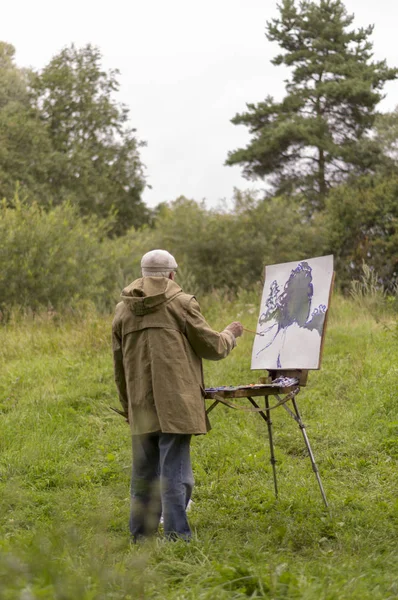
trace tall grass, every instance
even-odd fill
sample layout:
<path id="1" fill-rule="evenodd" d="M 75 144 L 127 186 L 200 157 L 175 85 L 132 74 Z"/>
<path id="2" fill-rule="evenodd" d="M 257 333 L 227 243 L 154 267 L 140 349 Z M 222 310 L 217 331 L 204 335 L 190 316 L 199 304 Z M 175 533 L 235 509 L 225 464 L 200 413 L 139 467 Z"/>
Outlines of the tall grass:
<path id="1" fill-rule="evenodd" d="M 280 408 L 273 412 L 280 499 L 274 498 L 266 429 L 260 417 L 218 407 L 211 413 L 212 432 L 194 439 L 192 452 L 196 482 L 190 519 L 195 534 L 192 544 L 166 542 L 160 537 L 135 547 L 129 541 L 127 522 L 129 509 L 130 437 L 128 426 L 108 409 L 118 405 L 113 380 L 109 330 L 112 316 L 100 316 L 93 310 L 72 318 L 50 314 L 28 319 L 16 318 L 0 329 L 0 598 L 6 600 L 81 600 L 154 598 L 198 600 L 258 598 L 322 600 L 398 598 L 398 487 L 396 474 L 398 455 L 398 347 L 393 334 L 380 326 L 361 305 L 337 296 L 333 299 L 321 371 L 311 373 L 308 386 L 300 392 L 299 403 L 331 507 L 325 511 L 297 424 Z M 252 336 L 246 333 L 227 360 L 205 365 L 206 385 L 253 383 L 261 373 L 249 371 Z M 253 329 L 257 318 L 258 293 L 245 293 L 233 301 L 215 295 L 202 300 L 202 308 L 212 325 L 219 329 L 237 318 Z"/>

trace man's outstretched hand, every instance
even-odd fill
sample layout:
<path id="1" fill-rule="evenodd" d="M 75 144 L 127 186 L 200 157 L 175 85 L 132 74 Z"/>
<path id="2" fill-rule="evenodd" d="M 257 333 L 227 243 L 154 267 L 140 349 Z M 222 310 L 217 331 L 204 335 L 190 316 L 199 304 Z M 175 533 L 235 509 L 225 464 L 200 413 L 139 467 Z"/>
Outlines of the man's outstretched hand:
<path id="1" fill-rule="evenodd" d="M 235 338 L 239 337 L 242 335 L 243 331 L 243 325 L 239 322 L 232 322 L 232 323 L 228 325 L 225 329 L 231 331 Z"/>

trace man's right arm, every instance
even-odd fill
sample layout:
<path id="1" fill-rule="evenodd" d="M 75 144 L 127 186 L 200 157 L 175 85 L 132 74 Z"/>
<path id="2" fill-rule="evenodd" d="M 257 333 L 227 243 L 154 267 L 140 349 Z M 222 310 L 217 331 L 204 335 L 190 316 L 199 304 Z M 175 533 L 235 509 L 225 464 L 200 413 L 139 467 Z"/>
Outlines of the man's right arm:
<path id="1" fill-rule="evenodd" d="M 242 327 L 240 323 L 233 323 L 220 333 L 214 331 L 206 321 L 201 313 L 199 305 L 194 297 L 192 298 L 187 309 L 186 328 L 186 335 L 196 354 L 201 358 L 212 360 L 219 360 L 225 358 L 236 345 L 236 338 L 242 334 Z"/>

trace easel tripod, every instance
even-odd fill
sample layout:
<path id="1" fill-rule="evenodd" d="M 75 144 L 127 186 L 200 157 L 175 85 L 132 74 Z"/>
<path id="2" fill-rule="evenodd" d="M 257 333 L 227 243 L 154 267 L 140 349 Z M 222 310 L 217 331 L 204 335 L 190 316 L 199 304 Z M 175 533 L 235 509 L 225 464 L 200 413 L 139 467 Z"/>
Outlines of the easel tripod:
<path id="1" fill-rule="evenodd" d="M 223 404 L 231 408 L 258 413 L 266 423 L 267 427 L 270 450 L 270 458 L 273 474 L 275 496 L 278 497 L 278 489 L 276 467 L 276 461 L 274 451 L 273 433 L 271 415 L 271 411 L 279 406 L 283 407 L 288 414 L 296 421 L 301 431 L 319 487 L 325 507 L 328 507 L 328 503 L 306 430 L 299 411 L 296 397 L 300 391 L 300 387 L 305 387 L 308 375 L 308 370 L 294 370 L 289 371 L 269 371 L 269 377 L 262 379 L 260 384 L 252 386 L 241 386 L 234 388 L 207 388 L 205 398 L 215 400 L 207 409 L 207 415 L 219 404 Z M 247 398 L 253 407 L 251 408 L 231 403 L 229 400 L 238 398 Z M 254 398 L 264 396 L 265 404 L 264 408 L 260 407 Z M 269 396 L 274 396 L 278 402 L 270 407 Z M 290 401 L 293 407 L 287 406 Z"/>

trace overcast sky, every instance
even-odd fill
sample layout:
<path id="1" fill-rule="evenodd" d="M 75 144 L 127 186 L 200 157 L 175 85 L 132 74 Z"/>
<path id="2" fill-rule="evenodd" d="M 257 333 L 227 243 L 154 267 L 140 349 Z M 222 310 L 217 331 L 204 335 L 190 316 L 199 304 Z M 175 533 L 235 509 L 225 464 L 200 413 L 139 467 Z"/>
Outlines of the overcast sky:
<path id="1" fill-rule="evenodd" d="M 117 68 L 121 71 L 119 99 L 129 106 L 132 125 L 137 128 L 138 137 L 148 143 L 141 153 L 152 189 L 145 192 L 144 199 L 151 207 L 162 201 L 171 200 L 182 194 L 199 200 L 206 199 L 209 206 L 213 206 L 223 199 L 231 200 L 234 187 L 245 189 L 254 185 L 241 177 L 240 168 L 223 166 L 228 151 L 246 144 L 249 138 L 244 127 L 231 125 L 230 118 L 245 109 L 245 102 L 259 102 L 269 94 L 282 98 L 284 70 L 270 65 L 270 59 L 277 53 L 277 46 L 268 42 L 264 34 L 266 21 L 277 15 L 276 2 L 272 0 L 146 0 L 71 0 L 62 3 L 48 0 L 17 0 L 2 6 L 0 22 L 0 39 L 12 43 L 16 48 L 17 65 L 41 68 L 64 46 L 73 42 L 79 46 L 90 42 L 100 47 L 106 68 Z M 397 22 L 398 18 L 398 3 L 394 0 L 345 0 L 346 8 L 356 15 L 355 26 L 376 25 L 373 36 L 375 59 L 386 58 L 390 66 L 398 66 Z M 398 104 L 398 81 L 386 85 L 387 96 L 382 105 L 382 110 L 390 110 Z"/>

